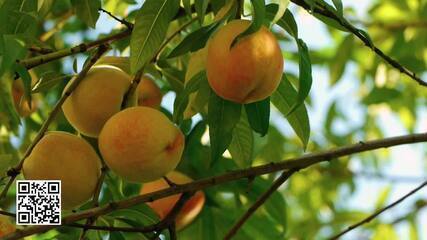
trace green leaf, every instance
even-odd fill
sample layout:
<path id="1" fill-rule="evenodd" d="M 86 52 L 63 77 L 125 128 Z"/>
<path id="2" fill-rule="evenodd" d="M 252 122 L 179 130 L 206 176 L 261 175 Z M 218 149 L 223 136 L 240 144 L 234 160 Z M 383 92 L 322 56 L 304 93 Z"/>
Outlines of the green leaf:
<path id="1" fill-rule="evenodd" d="M 208 6 L 209 0 L 196 0 L 195 3 L 195 7 L 197 15 L 198 18 L 201 25 L 203 24 L 206 12 Z"/>
<path id="2" fill-rule="evenodd" d="M 271 25 L 273 25 L 280 20 L 283 16 L 290 2 L 290 0 L 277 0 L 273 1 L 278 3 L 277 4 L 278 8 L 274 17 L 271 23 Z"/>
<path id="3" fill-rule="evenodd" d="M 56 85 L 62 82 L 70 80 L 73 76 L 74 75 L 68 75 L 60 74 L 53 72 L 48 72 L 42 75 L 42 76 L 34 86 L 32 89 L 32 93 L 37 93 L 45 91 L 50 89 Z"/>
<path id="4" fill-rule="evenodd" d="M 348 60 L 351 56 L 352 51 L 353 47 L 353 40 L 354 38 L 352 34 L 350 34 L 345 38 L 343 40 L 336 51 L 336 53 L 334 57 L 331 62 L 330 71 L 330 80 L 331 84 L 335 84 L 341 77 L 345 70 L 346 65 Z"/>
<path id="5" fill-rule="evenodd" d="M 232 45 L 233 45 L 242 38 L 255 32 L 259 30 L 263 24 L 265 16 L 265 0 L 251 0 L 251 1 L 253 8 L 253 17 L 250 26 L 244 31 L 237 36 L 234 40 Z"/>
<path id="6" fill-rule="evenodd" d="M 362 102 L 367 105 L 374 104 L 389 102 L 393 100 L 398 99 L 401 95 L 402 97 L 402 92 L 399 91 L 395 89 L 391 88 L 384 87 L 380 88 L 375 87 L 365 98 L 363 98 Z"/>
<path id="7" fill-rule="evenodd" d="M 31 84 L 32 80 L 30 75 L 28 71 L 24 66 L 19 64 L 15 64 L 14 68 L 20 77 L 20 79 L 22 79 L 24 87 L 24 98 L 26 101 L 30 109 L 31 109 L 31 98 L 32 100 L 31 91 Z"/>
<path id="8" fill-rule="evenodd" d="M 332 0 L 333 3 L 340 17 L 343 17 L 343 5 L 341 0 Z"/>
<path id="9" fill-rule="evenodd" d="M 344 27 L 336 20 L 332 18 L 328 17 L 325 16 L 317 13 L 313 13 L 313 17 L 314 16 L 321 21 L 327 25 L 334 28 L 344 32 L 348 32 L 348 30 Z"/>
<path id="10" fill-rule="evenodd" d="M 132 32 L 130 44 L 130 54 L 131 72 L 134 74 L 142 67 L 148 63 L 152 59 L 164 40 L 170 22 L 178 10 L 179 6 L 179 0 L 146 0 L 136 16 L 134 28 Z"/>
<path id="11" fill-rule="evenodd" d="M 252 156 L 253 152 L 254 144 L 253 134 L 248 121 L 248 118 L 244 111 L 243 112 L 239 121 L 234 128 L 232 136 L 232 140 L 228 148 L 231 155 L 236 164 L 241 168 L 251 167 L 252 162 Z"/>
<path id="12" fill-rule="evenodd" d="M 302 142 L 305 150 L 308 143 L 309 138 L 310 134 L 310 126 L 307 111 L 303 103 L 294 110 L 291 114 L 288 114 L 297 101 L 297 93 L 285 75 L 283 75 L 282 80 L 277 90 L 271 97 L 271 101 L 276 107 L 287 119 L 293 129 Z"/>
<path id="13" fill-rule="evenodd" d="M 183 6 L 185 10 L 188 15 L 192 15 L 191 4 L 191 0 L 182 0 Z"/>
<path id="14" fill-rule="evenodd" d="M 184 88 L 184 73 L 181 71 L 177 69 L 170 67 L 166 68 L 163 68 L 160 70 L 163 75 L 165 78 L 169 83 L 172 88 L 176 93 L 180 93 Z"/>
<path id="15" fill-rule="evenodd" d="M 99 0 L 71 0 L 73 6 L 78 17 L 88 25 L 89 27 L 94 28 L 99 17 L 99 8 L 101 8 L 101 1 Z"/>
<path id="16" fill-rule="evenodd" d="M 377 199 L 375 203 L 375 209 L 377 210 L 384 207 L 386 204 L 391 192 L 391 186 L 386 186 L 386 187 L 382 189 L 382 190 L 379 194 Z"/>
<path id="17" fill-rule="evenodd" d="M 284 148 L 286 140 L 282 133 L 277 130 L 277 128 L 272 125 L 269 130 L 268 134 L 266 136 L 267 140 L 263 147 L 261 148 L 257 157 L 263 159 L 265 163 L 266 162 L 275 162 L 283 160 L 283 157 L 285 153 L 285 148 Z"/>
<path id="18" fill-rule="evenodd" d="M 37 0 L 9 0 L 1 3 L 0 6 L 0 34 L 8 34 L 32 37 L 35 35 L 37 28 L 38 20 L 35 14 L 37 11 Z"/>
<path id="19" fill-rule="evenodd" d="M 6 126 L 7 129 L 11 130 L 17 134 L 18 127 L 20 123 L 20 119 L 15 109 L 13 101 L 11 94 L 12 85 L 11 85 L 13 80 L 9 73 L 5 73 L 0 79 L 0 125 Z"/>
<path id="20" fill-rule="evenodd" d="M 224 152 L 227 148 L 231 142 L 232 138 L 232 133 L 235 126 L 240 118 L 242 105 L 221 98 L 212 91 L 211 92 L 208 105 L 208 119 L 209 131 L 211 150 L 211 165 L 213 165 Z"/>
<path id="21" fill-rule="evenodd" d="M 294 110 L 302 104 L 309 93 L 312 85 L 312 70 L 310 58 L 307 46 L 306 45 L 303 40 L 299 39 L 297 41 L 298 45 L 299 57 L 299 84 L 297 100 L 295 104 L 292 107 L 288 114 L 292 113 Z"/>
<path id="22" fill-rule="evenodd" d="M 270 113 L 270 99 L 269 97 L 265 99 L 260 101 L 248 104 L 245 105 L 245 109 L 247 114 L 250 125 L 254 131 L 260 133 L 262 137 L 263 136 L 268 132 Z"/>
<path id="23" fill-rule="evenodd" d="M 286 10 L 282 18 L 279 19 L 276 23 L 296 39 L 298 39 L 298 28 L 295 20 L 291 12 L 287 9 Z M 270 4 L 266 6 L 266 16 L 268 20 L 274 21 L 273 20 L 277 13 L 279 8 L 277 4 Z"/>
<path id="24" fill-rule="evenodd" d="M 73 69 L 74 73 L 78 73 L 78 62 L 77 58 L 74 58 L 73 63 Z"/>
<path id="25" fill-rule="evenodd" d="M 206 75 L 206 71 L 201 71 L 194 76 L 193 76 L 185 86 L 184 90 L 178 94 L 176 98 L 175 97 L 174 105 L 173 120 L 174 122 L 179 124 L 181 123 L 183 118 L 183 114 L 188 104 L 190 94 L 198 90 L 199 88 L 199 84 L 203 81 L 207 81 Z"/>
<path id="26" fill-rule="evenodd" d="M 16 60 L 20 59 L 24 57 L 27 51 L 26 52 L 25 44 L 22 40 L 14 35 L 10 35 L 8 34 L 6 35 L 0 35 L 1 39 L 0 40 L 0 77 L 7 71 L 9 71 L 16 62 Z"/>
<path id="27" fill-rule="evenodd" d="M 185 53 L 197 51 L 205 46 L 207 41 L 211 35 L 219 25 L 217 21 L 213 23 L 204 27 L 202 27 L 186 36 L 168 55 L 167 58 L 172 58 L 185 54 Z"/>

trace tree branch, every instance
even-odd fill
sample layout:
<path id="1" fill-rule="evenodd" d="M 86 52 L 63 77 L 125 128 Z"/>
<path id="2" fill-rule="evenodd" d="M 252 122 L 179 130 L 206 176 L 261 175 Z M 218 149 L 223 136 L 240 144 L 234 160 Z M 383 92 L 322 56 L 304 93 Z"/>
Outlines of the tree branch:
<path id="1" fill-rule="evenodd" d="M 29 69 L 61 58 L 79 53 L 85 52 L 91 49 L 111 42 L 117 40 L 130 36 L 131 32 L 130 30 L 126 30 L 116 34 L 106 37 L 87 43 L 83 43 L 73 47 L 61 50 L 43 55 L 25 59 L 21 60 L 17 60 L 18 63 Z"/>
<path id="2" fill-rule="evenodd" d="M 317 4 L 312 10 L 310 5 L 304 0 L 290 0 L 295 4 L 302 7 L 308 11 L 316 13 L 336 21 L 343 27 L 360 39 L 364 44 L 370 48 L 380 57 L 386 62 L 401 72 L 417 82 L 423 86 L 427 86 L 427 82 L 418 77 L 416 74 L 400 64 L 399 62 L 387 55 L 381 50 L 374 45 L 362 32 L 362 31 L 357 28 L 351 24 L 346 20 L 344 18 L 340 17 L 326 7 L 321 5 L 318 1 Z"/>
<path id="3" fill-rule="evenodd" d="M 341 232 L 330 238 L 328 239 L 333 240 L 338 239 L 343 236 L 343 235 L 360 226 L 369 222 L 374 219 L 382 213 L 392 208 L 400 203 L 427 185 L 427 180 L 420 185 L 405 195 L 389 205 L 377 211 L 371 215 L 364 219 L 350 226 L 345 230 Z"/>
<path id="4" fill-rule="evenodd" d="M 117 17 L 110 12 L 102 8 L 101 8 L 98 10 L 105 13 L 115 20 L 124 25 L 129 29 L 132 30 L 134 25 L 133 24 L 129 22 L 124 19 L 121 19 Z"/>
<path id="5" fill-rule="evenodd" d="M 41 127 L 36 136 L 27 149 L 24 155 L 16 166 L 10 169 L 7 173 L 10 178 L 0 195 L 0 201 L 7 195 L 8 190 L 18 174 L 19 174 L 23 165 L 25 159 L 29 156 L 33 149 L 43 136 L 48 129 L 49 125 L 52 123 L 56 116 L 60 111 L 62 105 L 65 101 L 71 94 L 81 81 L 89 70 L 95 63 L 108 49 L 108 45 L 103 45 L 99 46 L 98 50 L 96 52 L 90 59 L 88 63 L 77 76 L 70 85 L 68 89 L 64 93 L 58 101 Z"/>
<path id="6" fill-rule="evenodd" d="M 400 145 L 414 143 L 427 142 L 427 132 L 420 134 L 413 134 L 400 136 L 364 142 L 360 142 L 356 144 L 333 149 L 318 153 L 304 155 L 300 157 L 244 169 L 232 171 L 217 176 L 206 178 L 188 183 L 146 194 L 133 197 L 119 201 L 110 203 L 99 207 L 89 209 L 64 217 L 61 221 L 65 224 L 71 223 L 94 216 L 98 216 L 110 213 L 115 210 L 128 208 L 141 203 L 155 200 L 177 194 L 187 192 L 193 192 L 217 185 L 237 180 L 289 169 L 304 169 L 316 164 L 323 162 L 328 162 L 340 157 L 363 152 Z M 5 237 L 6 240 L 10 240 L 17 239 L 37 233 L 41 233 L 56 227 L 51 225 L 36 226 L 29 227 L 24 230 L 16 232 Z"/>
<path id="7" fill-rule="evenodd" d="M 224 240 L 230 240 L 237 232 L 243 225 L 255 212 L 259 207 L 263 205 L 268 198 L 294 173 L 299 169 L 291 169 L 287 171 L 284 171 L 278 179 L 274 181 L 274 182 L 270 188 L 259 197 L 256 201 L 245 213 L 235 224 L 229 231 L 224 238 Z"/>

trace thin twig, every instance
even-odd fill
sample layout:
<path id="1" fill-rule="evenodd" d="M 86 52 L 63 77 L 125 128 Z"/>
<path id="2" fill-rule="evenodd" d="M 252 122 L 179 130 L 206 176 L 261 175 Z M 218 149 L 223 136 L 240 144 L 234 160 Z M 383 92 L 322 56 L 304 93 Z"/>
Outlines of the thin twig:
<path id="1" fill-rule="evenodd" d="M 94 193 L 91 203 L 92 207 L 98 207 L 99 205 L 99 198 L 106 173 L 107 173 L 108 169 L 108 168 L 103 160 L 102 163 L 101 174 L 100 176 L 97 183 Z M 86 226 L 89 226 L 95 223 L 97 218 L 98 217 L 91 217 L 86 220 Z M 85 239 L 85 235 L 87 232 L 88 228 L 84 228 L 81 233 L 79 238 L 80 240 L 84 240 Z"/>
<path id="2" fill-rule="evenodd" d="M 323 6 L 318 2 L 316 2 L 317 5 L 313 8 L 314 13 L 316 13 L 336 21 L 343 27 L 360 39 L 364 44 L 370 48 L 380 57 L 386 62 L 401 72 L 417 82 L 423 86 L 427 86 L 427 82 L 418 77 L 415 73 L 403 66 L 397 61 L 386 54 L 372 43 L 362 32 L 343 18 L 338 16 L 327 8 Z M 294 3 L 302 7 L 311 13 L 311 6 L 304 0 L 290 0 Z"/>
<path id="3" fill-rule="evenodd" d="M 235 224 L 224 237 L 224 240 L 230 240 L 237 232 L 243 225 L 255 212 L 259 207 L 261 207 L 270 196 L 294 173 L 298 170 L 296 169 L 291 169 L 287 171 L 284 171 L 278 179 L 274 181 L 274 182 L 270 188 L 259 197 L 256 201 L 244 214 Z"/>
<path id="4" fill-rule="evenodd" d="M 71 223 L 94 216 L 98 216 L 107 214 L 115 210 L 128 208 L 138 204 L 163 198 L 177 194 L 191 191 L 193 192 L 221 184 L 246 178 L 253 176 L 258 176 L 288 169 L 304 169 L 319 163 L 332 161 L 337 158 L 363 152 L 400 145 L 417 143 L 422 142 L 427 142 L 427 132 L 420 134 L 413 134 L 370 141 L 360 142 L 356 144 L 333 149 L 318 153 L 304 155 L 300 157 L 262 165 L 245 169 L 230 171 L 221 175 L 211 177 L 198 180 L 185 184 L 181 184 L 177 187 L 169 188 L 150 193 L 137 196 L 104 205 L 99 207 L 89 209 L 76 213 L 68 215 L 62 219 L 62 223 L 67 224 Z M 24 230 L 15 232 L 4 238 L 7 240 L 19 239 L 34 234 L 44 232 L 57 226 L 50 225 L 37 226 L 29 227 Z"/>
<path id="5" fill-rule="evenodd" d="M 100 45 L 98 49 L 94 55 L 90 59 L 88 63 L 77 76 L 70 85 L 58 101 L 49 115 L 42 125 L 36 136 L 31 143 L 27 149 L 25 153 L 17 165 L 6 172 L 10 178 L 0 195 L 0 200 L 2 200 L 6 195 L 11 185 L 21 170 L 25 159 L 29 156 L 33 149 L 43 136 L 48 129 L 49 125 L 52 123 L 56 116 L 60 111 L 62 105 L 65 101 L 71 94 L 81 81 L 89 70 L 95 63 L 108 49 L 108 45 Z"/>
<path id="6" fill-rule="evenodd" d="M 376 212 L 362 220 L 350 226 L 346 229 L 330 238 L 328 239 L 333 240 L 334 240 L 338 239 L 343 236 L 343 235 L 360 226 L 369 222 L 374 219 L 382 213 L 392 208 L 400 203 L 427 185 L 427 180 L 424 182 L 416 188 L 411 191 L 405 195 L 389 205 L 383 208 L 376 211 Z"/>
<path id="7" fill-rule="evenodd" d="M 110 12 L 102 8 L 101 8 L 98 10 L 105 13 L 115 20 L 124 25 L 129 29 L 132 30 L 134 25 L 126 20 L 125 19 L 121 19 L 117 17 Z"/>

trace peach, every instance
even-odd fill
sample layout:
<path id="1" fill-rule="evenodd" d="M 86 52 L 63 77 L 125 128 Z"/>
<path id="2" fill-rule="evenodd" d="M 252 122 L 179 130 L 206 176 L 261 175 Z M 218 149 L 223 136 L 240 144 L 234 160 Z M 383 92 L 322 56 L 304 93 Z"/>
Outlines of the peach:
<path id="1" fill-rule="evenodd" d="M 162 99 L 162 94 L 159 87 L 156 84 L 150 77 L 146 76 L 142 76 L 141 80 L 137 88 L 138 101 L 138 105 L 141 106 L 145 106 L 154 108 L 158 109 L 160 106 Z"/>
<path id="2" fill-rule="evenodd" d="M 67 119 L 73 127 L 83 134 L 90 137 L 97 137 L 103 126 L 108 119 L 116 113 L 120 111 L 124 96 L 128 90 L 131 82 L 131 77 L 117 67 L 104 65 L 99 65 L 92 68 L 64 103 L 62 108 Z M 67 86 L 64 91 L 66 91 Z"/>
<path id="3" fill-rule="evenodd" d="M 98 143 L 101 154 L 108 167 L 119 176 L 126 180 L 136 182 L 146 182 L 155 180 L 165 175 L 176 167 L 180 160 L 184 149 L 184 136 L 180 130 L 161 112 L 149 107 L 140 106 L 128 108 L 116 114 L 106 122 L 99 136 Z"/>
<path id="4" fill-rule="evenodd" d="M 2 237 L 12 233 L 16 231 L 16 225 L 11 222 L 10 217 L 4 215 L 0 215 L 0 237 Z"/>
<path id="5" fill-rule="evenodd" d="M 244 37 L 231 46 L 236 37 L 250 26 L 250 21 L 246 20 L 233 20 L 218 30 L 208 43 L 208 50 L 206 67 L 209 84 L 216 94 L 225 99 L 239 103 L 250 103 L 265 99 L 273 93 L 277 88 L 281 79 L 283 68 L 283 59 L 279 45 L 277 40 L 274 36 L 266 27 L 262 27 L 256 32 Z"/>
<path id="6" fill-rule="evenodd" d="M 44 135 L 36 145 L 31 153 L 25 160 L 23 166 L 23 173 L 26 180 L 61 180 L 61 201 L 63 209 L 71 209 L 82 204 L 91 198 L 96 187 L 101 171 L 101 161 L 97 154 L 90 144 L 83 139 L 75 135 L 65 132 L 53 131 Z"/>
<path id="7" fill-rule="evenodd" d="M 205 199 L 204 193 L 201 191 L 197 191 L 184 205 L 176 219 L 176 226 L 178 230 L 183 228 L 192 222 L 197 216 L 201 211 L 204 205 Z M 156 200 L 151 202 L 146 203 L 158 214 L 161 219 L 165 218 L 172 209 L 182 194 L 177 194 L 168 197 Z M 144 184 L 143 185 L 140 192 L 141 194 L 145 194 L 160 190 L 165 189 L 169 187 L 168 183 L 164 179 L 160 179 L 155 181 Z M 185 175 L 177 171 L 173 171 L 166 175 L 168 179 L 177 184 L 183 184 L 188 183 L 193 181 L 192 179 Z"/>

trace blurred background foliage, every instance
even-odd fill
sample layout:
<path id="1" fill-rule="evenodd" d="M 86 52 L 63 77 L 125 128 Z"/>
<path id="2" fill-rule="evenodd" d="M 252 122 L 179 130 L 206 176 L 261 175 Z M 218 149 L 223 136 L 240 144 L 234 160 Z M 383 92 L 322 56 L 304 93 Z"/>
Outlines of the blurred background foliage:
<path id="1" fill-rule="evenodd" d="M 306 152 L 315 152 L 360 141 L 427 130 L 426 89 L 388 65 L 353 35 L 336 28 L 336 24 L 326 20 L 322 22 L 292 2 L 287 9 L 295 16 L 301 38 L 307 43 L 313 70 L 313 84 L 306 106 L 312 129 L 306 150 L 297 134 L 292 129 L 278 108 L 272 107 L 270 128 L 265 138 L 249 131 L 251 147 L 246 158 L 232 157 L 227 151 L 216 165 L 210 167 L 209 142 L 206 123 L 199 115 L 181 126 L 187 136 L 184 157 L 178 169 L 195 179 L 221 174 L 229 170 L 300 156 Z M 235 239 L 322 239 L 361 219 L 412 188 L 427 170 L 425 162 L 426 150 L 422 147 L 396 151 L 380 150 L 344 158 L 327 164 L 320 164 L 295 174 L 240 230 Z M 17 163 L 59 97 L 70 76 L 78 72 L 90 52 L 72 56 L 36 67 L 33 71 L 37 77 L 51 84 L 32 96 L 39 106 L 36 112 L 25 118 L 19 118 L 11 109 L 11 87 L 13 75 L 8 69 L 12 64 L 8 59 L 20 59 L 37 56 L 36 52 L 28 51 L 29 47 L 45 48 L 54 51 L 66 48 L 120 31 L 125 28 L 101 12 L 97 14 L 98 21 L 91 20 L 86 10 L 80 8 L 82 0 L 0 0 L 1 65 L 0 98 L 0 169 L 3 177 L 9 168 Z M 343 14 L 348 21 L 367 32 L 375 45 L 426 80 L 427 42 L 427 0 L 377 0 L 372 1 L 343 1 Z M 207 202 L 201 214 L 194 223 L 178 234 L 179 239 L 219 239 L 273 181 L 277 175 L 271 173 L 253 181 L 243 180 L 206 189 Z M 380 218 L 348 235 L 346 239 L 427 239 L 426 221 L 427 192 L 418 195 L 399 212 Z M 172 114 L 175 94 L 183 84 L 189 53 L 178 58 L 162 59 L 150 71 L 165 95 L 162 105 L 164 112 Z M 145 204 L 130 209 L 118 211 L 98 219 L 96 225 L 137 226 L 153 223 L 158 219 Z M 278 27 L 274 27 L 274 32 L 280 41 L 285 61 L 285 72 L 290 82 L 298 89 L 298 63 L 300 56 L 293 36 Z M 125 182 L 109 172 L 101 196 L 101 204 L 138 194 L 139 185 Z M 96 9 L 100 7 L 132 22 L 143 2 L 130 0 L 88 1 Z M 29 239 L 76 239 L 79 230 L 62 227 Z M 88 239 L 143 239 L 147 237 L 140 234 L 89 231 Z M 129 38 L 113 42 L 109 55 L 129 56 Z M 200 22 L 195 21 L 170 43 L 163 53 L 168 53 L 190 33 L 200 28 Z M 49 129 L 76 133 L 60 113 Z M 404 178 L 398 168 L 390 168 L 396 158 L 399 164 L 409 164 L 420 171 Z M 171 22 L 168 35 L 190 19 L 188 15 Z M 14 211 L 14 189 L 1 208 Z M 216 13 L 225 1 L 210 0 L 212 10 Z M 212 22 L 213 14 L 207 13 L 203 26 Z M 244 13 L 251 13 L 251 4 L 247 1 Z M 407 183 L 397 190 L 400 181 Z"/>

